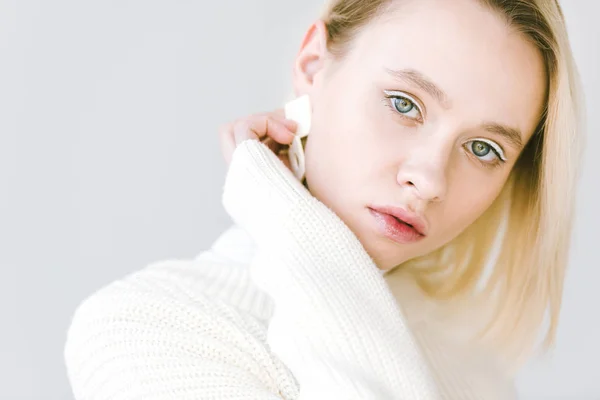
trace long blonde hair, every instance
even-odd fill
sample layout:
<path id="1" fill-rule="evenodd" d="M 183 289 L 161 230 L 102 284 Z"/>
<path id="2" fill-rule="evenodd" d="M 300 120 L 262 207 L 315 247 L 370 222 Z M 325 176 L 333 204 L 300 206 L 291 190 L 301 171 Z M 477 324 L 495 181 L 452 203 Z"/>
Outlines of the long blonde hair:
<path id="1" fill-rule="evenodd" d="M 518 364 L 530 355 L 541 332 L 545 333 L 544 350 L 553 344 L 556 336 L 574 212 L 576 184 L 578 180 L 580 155 L 583 145 L 583 100 L 578 73 L 572 54 L 562 10 L 556 0 L 478 0 L 481 4 L 500 15 L 508 25 L 533 43 L 543 56 L 547 73 L 547 96 L 545 109 L 536 131 L 519 158 L 502 192 L 484 214 L 452 241 L 431 253 L 404 263 L 401 269 L 414 275 L 421 288 L 432 298 L 470 300 L 483 301 L 490 306 L 489 319 L 481 326 L 480 336 L 503 348 L 505 355 Z M 327 50 L 337 60 L 342 60 L 351 49 L 353 39 L 361 29 L 402 0 L 332 0 L 326 6 L 321 17 L 327 28 Z M 543 331 L 546 314 L 549 318 L 547 330 Z M 486 268 L 493 264 L 492 272 L 488 274 Z"/>

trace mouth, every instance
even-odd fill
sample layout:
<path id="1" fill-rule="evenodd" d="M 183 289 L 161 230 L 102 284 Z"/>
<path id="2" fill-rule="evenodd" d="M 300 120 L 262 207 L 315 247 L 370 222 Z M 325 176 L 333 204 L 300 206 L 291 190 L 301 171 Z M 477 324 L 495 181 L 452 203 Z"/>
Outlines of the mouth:
<path id="1" fill-rule="evenodd" d="M 394 206 L 371 206 L 369 208 L 380 213 L 387 214 L 391 216 L 400 222 L 408 225 L 418 231 L 420 235 L 426 236 L 428 229 L 428 224 L 426 220 L 421 216 L 414 213 L 408 211 L 403 208 Z"/>
<path id="2" fill-rule="evenodd" d="M 400 223 L 407 225 L 407 226 L 412 228 L 414 229 L 413 225 L 410 224 L 392 215 L 390 215 Z"/>
<path id="3" fill-rule="evenodd" d="M 422 228 L 417 227 L 413 220 L 407 221 L 406 219 L 398 217 L 397 213 L 390 214 L 390 210 L 386 212 L 379 209 L 369 207 L 369 211 L 373 217 L 374 227 L 378 233 L 382 235 L 396 243 L 403 244 L 414 243 L 425 238 Z"/>

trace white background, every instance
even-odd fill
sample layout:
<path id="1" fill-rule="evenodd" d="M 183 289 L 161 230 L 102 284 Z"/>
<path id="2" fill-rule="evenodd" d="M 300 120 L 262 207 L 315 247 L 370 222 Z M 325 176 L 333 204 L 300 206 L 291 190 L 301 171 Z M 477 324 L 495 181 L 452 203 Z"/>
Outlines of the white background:
<path id="1" fill-rule="evenodd" d="M 72 395 L 66 379 L 62 355 L 65 335 L 73 310 L 90 293 L 113 280 L 159 259 L 192 257 L 207 246 L 230 222 L 219 203 L 225 169 L 217 142 L 217 126 L 234 118 L 279 107 L 290 91 L 291 66 L 304 32 L 321 9 L 322 0 L 255 0 L 251 1 L 123 0 L 85 1 L 67 0 L 0 0 L 0 359 L 0 399 L 71 399 Z M 600 23 L 600 0 L 562 0 L 568 26 L 586 90 L 589 113 L 589 136 L 571 259 L 558 344 L 554 355 L 528 367 L 518 380 L 522 399 L 600 399 L 600 324 L 598 315 L 600 271 L 595 241 L 600 220 L 596 205 L 600 203 L 600 163 L 595 151 L 599 145 L 597 109 L 600 105 Z"/>

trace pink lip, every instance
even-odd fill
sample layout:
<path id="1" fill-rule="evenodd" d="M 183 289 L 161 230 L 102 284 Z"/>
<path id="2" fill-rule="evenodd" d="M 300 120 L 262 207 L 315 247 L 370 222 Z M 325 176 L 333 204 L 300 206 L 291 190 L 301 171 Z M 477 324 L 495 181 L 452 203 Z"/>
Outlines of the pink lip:
<path id="1" fill-rule="evenodd" d="M 399 243 L 410 243 L 422 239 L 426 234 L 428 229 L 427 224 L 424 219 L 401 208 L 389 206 L 384 207 L 367 207 L 376 220 L 378 229 L 382 234 Z"/>
<path id="2" fill-rule="evenodd" d="M 426 236 L 428 229 L 428 225 L 426 221 L 421 217 L 404 209 L 399 207 L 389 206 L 384 206 L 380 207 L 376 206 L 368 207 L 377 212 L 390 215 L 404 222 L 413 226 L 417 230 L 420 235 Z"/>

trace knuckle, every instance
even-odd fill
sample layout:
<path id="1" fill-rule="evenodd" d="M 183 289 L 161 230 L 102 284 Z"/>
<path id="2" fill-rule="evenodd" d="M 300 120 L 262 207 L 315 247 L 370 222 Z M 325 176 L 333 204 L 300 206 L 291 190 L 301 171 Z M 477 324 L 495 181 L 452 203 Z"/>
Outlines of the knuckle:
<path id="1" fill-rule="evenodd" d="M 239 131 L 244 131 L 248 129 L 249 129 L 249 122 L 245 119 L 241 119 L 234 122 L 234 130 Z"/>

